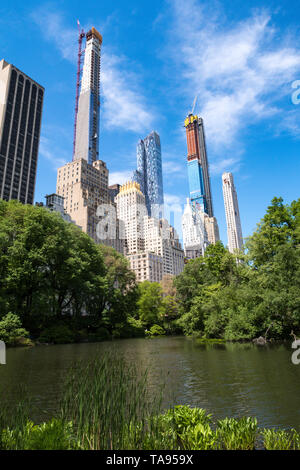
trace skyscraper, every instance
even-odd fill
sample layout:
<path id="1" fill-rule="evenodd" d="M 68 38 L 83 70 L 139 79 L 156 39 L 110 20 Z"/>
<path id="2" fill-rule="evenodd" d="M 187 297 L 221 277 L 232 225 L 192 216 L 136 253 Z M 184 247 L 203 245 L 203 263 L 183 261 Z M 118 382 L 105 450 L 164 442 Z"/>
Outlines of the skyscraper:
<path id="1" fill-rule="evenodd" d="M 199 205 L 202 209 L 209 217 L 213 217 L 213 210 L 211 190 L 208 161 L 207 156 L 204 130 L 203 119 L 195 115 L 191 114 L 185 119 L 185 125 L 187 138 L 188 158 L 188 172 L 190 191 L 190 195 L 191 203 Z"/>
<path id="2" fill-rule="evenodd" d="M 199 211 L 195 211 L 191 205 L 189 199 L 187 199 L 187 202 L 182 219 L 182 228 L 184 248 L 186 258 L 193 259 L 204 255 L 205 249 L 208 244 L 205 228 L 204 221 L 204 212 Z"/>
<path id="3" fill-rule="evenodd" d="M 238 250 L 241 250 L 243 246 L 243 242 L 241 224 L 238 203 L 237 195 L 235 187 L 232 173 L 226 172 L 222 176 L 223 190 L 224 202 L 226 218 L 227 225 L 228 247 L 230 252 L 232 253 Z"/>
<path id="4" fill-rule="evenodd" d="M 99 132 L 100 110 L 100 73 L 101 55 L 102 35 L 93 27 L 86 35 L 86 45 L 82 78 L 81 89 L 80 93 L 78 111 L 76 129 L 75 153 L 73 158 L 76 160 L 83 158 L 90 164 L 99 159 Z"/>
<path id="5" fill-rule="evenodd" d="M 43 102 L 44 88 L 23 73 L 14 66 L 1 59 L 0 64 L 0 198 L 7 200 L 14 199 L 24 203 L 33 204 L 35 187 L 39 144 Z"/>
<path id="6" fill-rule="evenodd" d="M 161 149 L 160 138 L 158 134 L 153 130 L 144 140 L 140 140 L 137 146 L 137 171 L 134 172 L 133 180 L 140 184 L 141 190 L 145 196 L 148 214 L 154 216 L 161 217 L 162 207 L 164 203 L 163 186 Z"/>
<path id="7" fill-rule="evenodd" d="M 217 221 L 213 214 L 213 209 L 209 170 L 206 148 L 203 119 L 193 114 L 189 114 L 185 121 L 186 134 L 187 138 L 188 162 L 188 173 L 190 196 L 182 219 L 182 223 L 185 253 L 187 258 L 193 258 L 203 255 L 207 245 L 216 243 L 219 239 L 219 231 Z"/>

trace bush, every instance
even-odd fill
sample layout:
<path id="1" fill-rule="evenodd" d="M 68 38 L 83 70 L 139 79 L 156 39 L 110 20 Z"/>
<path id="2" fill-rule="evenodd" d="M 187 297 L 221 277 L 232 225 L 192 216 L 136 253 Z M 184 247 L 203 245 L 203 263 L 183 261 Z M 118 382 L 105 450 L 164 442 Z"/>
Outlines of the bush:
<path id="1" fill-rule="evenodd" d="M 29 334 L 22 326 L 20 318 L 16 314 L 9 313 L 5 316 L 4 316 L 0 322 L 0 340 L 4 341 L 7 345 L 11 345 L 13 346 L 17 344 L 22 338 L 26 338 Z"/>
<path id="2" fill-rule="evenodd" d="M 9 450 L 69 450 L 79 448 L 72 435 L 72 423 L 65 423 L 58 419 L 52 419 L 51 421 L 37 425 L 30 421 L 28 421 L 22 430 L 12 430 L 8 428 L 2 431 L 2 439 L 1 439 L 3 448 Z"/>
<path id="3" fill-rule="evenodd" d="M 158 325 L 154 325 L 150 328 L 149 332 L 147 329 L 146 334 L 146 335 L 151 337 L 158 336 L 164 336 L 166 333 L 164 329 L 160 326 Z"/>
<path id="4" fill-rule="evenodd" d="M 282 430 L 264 429 L 262 433 L 264 440 L 264 446 L 266 450 L 300 450 L 300 434 L 295 431 L 294 429 L 289 432 Z"/>
<path id="5" fill-rule="evenodd" d="M 257 422 L 256 418 L 244 417 L 240 419 L 228 418 L 218 421 L 218 425 L 217 434 L 222 449 L 229 450 L 253 450 L 255 446 L 255 442 L 257 431 Z"/>
<path id="6" fill-rule="evenodd" d="M 65 344 L 74 342 L 75 338 L 75 334 L 65 325 L 61 324 L 59 325 L 54 325 L 50 327 L 45 329 L 41 334 L 39 338 L 39 342 L 44 343 Z"/>

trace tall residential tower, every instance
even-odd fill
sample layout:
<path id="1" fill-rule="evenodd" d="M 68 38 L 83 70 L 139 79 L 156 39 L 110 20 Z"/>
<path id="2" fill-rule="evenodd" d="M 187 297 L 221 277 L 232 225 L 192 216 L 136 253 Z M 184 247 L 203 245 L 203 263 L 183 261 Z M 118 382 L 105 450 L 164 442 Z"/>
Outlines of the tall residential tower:
<path id="1" fill-rule="evenodd" d="M 78 111 L 76 127 L 76 135 L 74 160 L 84 159 L 90 164 L 99 159 L 99 132 L 100 110 L 100 73 L 102 35 L 93 27 L 86 35 L 86 45 L 84 58 L 84 62 Z"/>
<path id="2" fill-rule="evenodd" d="M 186 207 L 182 222 L 183 236 L 185 252 L 187 258 L 193 258 L 203 255 L 208 244 L 215 244 L 219 239 L 219 231 L 217 221 L 213 213 L 213 209 L 209 170 L 206 148 L 203 119 L 190 113 L 185 120 L 185 124 L 187 140 L 188 179 L 189 179 L 190 198 Z"/>
<path id="3" fill-rule="evenodd" d="M 199 204 L 202 209 L 209 217 L 213 217 L 213 210 L 210 181 L 204 130 L 203 119 L 191 114 L 185 119 L 185 125 L 187 138 L 188 160 L 188 171 L 190 191 L 190 198 L 192 203 Z"/>
<path id="4" fill-rule="evenodd" d="M 134 172 L 133 180 L 139 184 L 142 192 L 145 195 L 148 214 L 152 216 L 162 216 L 162 207 L 164 203 L 163 187 L 162 168 L 161 147 L 159 135 L 154 130 L 144 139 L 139 141 L 137 148 L 137 171 Z"/>
<path id="5" fill-rule="evenodd" d="M 227 172 L 222 174 L 223 192 L 225 209 L 227 226 L 228 244 L 229 251 L 233 253 L 238 250 L 241 250 L 243 246 L 243 241 L 238 201 L 232 173 Z"/>
<path id="6" fill-rule="evenodd" d="M 33 204 L 35 187 L 39 144 L 43 102 L 44 88 L 13 66 L 1 59 L 0 64 L 0 198 L 5 200 L 16 199 L 23 203 Z"/>

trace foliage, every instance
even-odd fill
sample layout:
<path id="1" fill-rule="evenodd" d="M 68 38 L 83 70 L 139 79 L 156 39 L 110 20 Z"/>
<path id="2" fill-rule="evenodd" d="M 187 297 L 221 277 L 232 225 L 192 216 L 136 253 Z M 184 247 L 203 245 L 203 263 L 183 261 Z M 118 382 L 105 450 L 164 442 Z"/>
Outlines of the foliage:
<path id="1" fill-rule="evenodd" d="M 59 214 L 49 211 L 42 207 L 35 207 L 14 201 L 7 202 L 0 200 L 0 319 L 10 312 L 17 312 L 23 325 L 33 337 L 57 335 L 52 326 L 62 322 L 76 333 L 75 338 L 80 337 L 79 331 L 84 329 L 76 319 L 82 316 L 91 317 L 91 323 L 95 323 L 94 319 L 98 318 L 98 325 L 91 330 L 93 335 L 98 328 L 104 327 L 111 334 L 118 324 L 126 324 L 128 316 L 135 313 L 137 289 L 134 273 L 130 269 L 127 259 L 112 248 L 97 244 L 77 227 L 64 221 Z M 66 340 L 70 340 L 71 334 L 67 333 Z"/>
<path id="2" fill-rule="evenodd" d="M 209 246 L 204 257 L 192 260 L 186 265 L 184 271 L 174 281 L 179 312 L 179 318 L 175 321 L 186 335 L 196 334 L 204 338 L 222 338 L 229 341 L 240 340 L 251 340 L 259 336 L 263 336 L 269 327 L 269 337 L 276 339 L 290 338 L 291 329 L 295 332 L 299 329 L 300 317 L 300 199 L 284 206 L 282 198 L 274 198 L 265 215 L 252 236 L 247 241 L 246 246 L 247 254 L 230 254 L 220 242 Z"/>
<path id="3" fill-rule="evenodd" d="M 72 422 L 66 423 L 58 419 L 52 419 L 51 421 L 37 425 L 30 421 L 27 421 L 26 425 L 20 430 L 12 430 L 8 428 L 2 431 L 2 445 L 3 449 L 12 450 L 73 450 L 79 448 L 73 436 Z"/>
<path id="4" fill-rule="evenodd" d="M 150 328 L 151 329 L 146 331 L 147 336 L 152 337 L 159 336 L 163 336 L 165 335 L 165 331 L 161 326 L 157 325 L 154 325 Z"/>
<path id="5" fill-rule="evenodd" d="M 242 419 L 226 418 L 223 420 L 218 421 L 217 433 L 218 439 L 221 443 L 221 447 L 226 450 L 253 450 L 255 447 L 255 443 L 257 432 L 257 420 L 253 418 L 247 417 L 240 418 Z"/>
<path id="6" fill-rule="evenodd" d="M 75 336 L 74 334 L 67 325 L 62 324 L 58 324 L 50 327 L 42 331 L 42 332 L 39 338 L 39 343 L 43 343 L 65 344 L 74 342 Z"/>
<path id="7" fill-rule="evenodd" d="M 143 325 L 147 328 L 154 324 L 161 323 L 163 318 L 164 313 L 163 306 L 163 298 L 162 289 L 159 283 L 147 281 L 141 282 L 138 287 L 139 293 L 139 298 L 137 302 L 138 308 L 138 315 Z"/>
<path id="8" fill-rule="evenodd" d="M 15 345 L 27 337 L 29 334 L 22 326 L 20 319 L 18 316 L 11 313 L 6 314 L 0 321 L 0 340 L 4 341 L 8 345 Z"/>
<path id="9" fill-rule="evenodd" d="M 293 429 L 289 432 L 282 430 L 268 429 L 264 429 L 262 433 L 264 440 L 264 446 L 266 450 L 300 450 L 300 435 L 297 431 Z"/>
<path id="10" fill-rule="evenodd" d="M 72 421 L 74 427 L 76 440 L 82 449 L 98 450 L 121 449 L 142 449 L 144 445 L 150 445 L 153 426 L 150 421 L 160 410 L 160 396 L 153 396 L 147 393 L 147 372 L 139 372 L 138 368 L 130 365 L 122 358 L 113 354 L 105 354 L 98 358 L 93 359 L 87 364 L 77 364 L 70 372 L 65 385 L 64 394 L 61 409 L 61 417 L 64 422 Z M 148 437 L 143 444 L 143 438 L 147 432 Z"/>

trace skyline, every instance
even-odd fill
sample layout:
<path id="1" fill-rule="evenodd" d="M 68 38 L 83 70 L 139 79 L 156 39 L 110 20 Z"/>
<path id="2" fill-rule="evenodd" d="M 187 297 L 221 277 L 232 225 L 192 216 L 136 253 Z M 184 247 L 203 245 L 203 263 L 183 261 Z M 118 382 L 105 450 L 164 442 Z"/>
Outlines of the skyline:
<path id="1" fill-rule="evenodd" d="M 36 2 L 28 2 L 26 6 L 16 0 L 13 7 L 1 8 L 1 56 L 45 87 L 45 99 L 35 201 L 43 201 L 45 195 L 54 192 L 57 167 L 72 160 L 72 149 L 76 78 L 77 16 L 86 30 L 93 24 L 103 35 L 102 83 L 101 87 L 102 103 L 99 158 L 105 161 L 112 175 L 110 184 L 125 182 L 135 168 L 136 162 L 135 148 L 139 139 L 156 129 L 161 138 L 165 196 L 166 203 L 176 202 L 184 205 L 188 192 L 184 120 L 191 107 L 194 96 L 200 90 L 195 113 L 203 117 L 211 172 L 215 215 L 219 223 L 222 241 L 227 244 L 226 225 L 222 193 L 222 171 L 234 172 L 244 236 L 250 235 L 263 215 L 273 196 L 282 196 L 286 203 L 298 198 L 297 170 L 300 169 L 298 143 L 300 132 L 297 122 L 299 108 L 291 103 L 292 82 L 300 77 L 300 56 L 295 12 L 300 9 L 296 2 L 290 10 L 278 9 L 270 16 L 271 6 L 279 6 L 279 1 L 268 2 L 268 11 L 262 7 L 255 11 L 247 5 L 234 12 L 234 1 L 224 10 L 222 1 L 217 4 L 219 13 L 224 17 L 208 20 L 210 8 L 199 12 L 199 2 L 187 1 L 183 13 L 179 2 L 155 2 L 151 6 L 134 1 L 135 11 L 118 1 L 110 11 L 104 4 L 97 7 L 79 7 L 79 2 L 47 3 L 35 9 Z M 180 28 L 182 33 L 178 40 L 179 51 L 187 51 L 182 59 L 179 53 L 175 58 L 173 40 Z M 192 48 L 193 39 L 204 47 L 198 51 Z M 209 39 L 200 31 L 203 26 L 211 33 Z M 22 54 L 15 44 L 18 40 L 23 42 Z M 226 48 L 226 59 L 222 60 L 222 43 Z M 191 44 L 185 34 L 191 27 Z M 145 41 L 135 41 L 142 33 Z M 193 20 L 187 13 L 196 12 Z M 197 67 L 202 67 L 201 80 Z M 187 85 L 187 79 L 191 80 L 192 86 Z M 236 48 L 229 53 L 233 44 Z M 17 41 L 8 40 L 13 36 Z"/>

